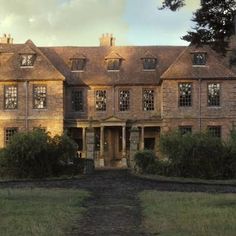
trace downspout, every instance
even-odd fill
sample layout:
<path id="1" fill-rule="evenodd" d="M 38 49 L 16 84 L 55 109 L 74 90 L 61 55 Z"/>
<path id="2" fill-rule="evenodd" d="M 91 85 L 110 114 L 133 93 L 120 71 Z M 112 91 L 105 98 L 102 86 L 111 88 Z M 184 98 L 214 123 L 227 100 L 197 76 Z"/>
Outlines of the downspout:
<path id="1" fill-rule="evenodd" d="M 29 128 L 28 125 L 28 87 L 29 81 L 25 81 L 25 129 L 27 132 Z"/>
<path id="2" fill-rule="evenodd" d="M 202 124 L 201 117 L 201 81 L 202 81 L 200 77 L 199 79 L 199 95 L 198 93 L 199 99 L 199 130 L 201 133 L 202 125 L 201 122 Z"/>

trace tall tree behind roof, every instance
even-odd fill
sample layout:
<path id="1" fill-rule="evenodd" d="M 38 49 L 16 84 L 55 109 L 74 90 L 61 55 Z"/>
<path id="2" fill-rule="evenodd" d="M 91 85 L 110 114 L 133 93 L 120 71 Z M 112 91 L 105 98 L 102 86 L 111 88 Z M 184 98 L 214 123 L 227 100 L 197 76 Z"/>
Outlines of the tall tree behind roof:
<path id="1" fill-rule="evenodd" d="M 234 0 L 201 0 L 201 7 L 193 13 L 192 21 L 196 23 L 196 26 L 184 36 L 181 38 L 194 44 L 199 45 L 207 43 L 211 45 L 213 49 L 224 54 L 228 46 L 228 42 L 230 37 L 235 33 L 236 2 L 235 0 Z M 181 9 L 185 4 L 186 0 L 164 0 L 162 4 L 161 10 L 167 8 L 173 11 Z"/>

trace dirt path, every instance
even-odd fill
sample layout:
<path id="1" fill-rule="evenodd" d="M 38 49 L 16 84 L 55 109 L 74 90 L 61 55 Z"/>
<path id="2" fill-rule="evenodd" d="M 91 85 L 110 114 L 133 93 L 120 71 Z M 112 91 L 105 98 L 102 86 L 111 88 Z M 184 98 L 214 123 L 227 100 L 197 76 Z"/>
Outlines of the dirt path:
<path id="1" fill-rule="evenodd" d="M 146 235 L 141 226 L 141 210 L 138 197 L 138 193 L 144 190 L 154 189 L 160 191 L 200 192 L 221 193 L 236 192 L 236 186 L 227 186 L 215 185 L 197 184 L 162 182 L 155 181 L 139 178 L 132 175 L 126 170 L 100 170 L 91 175 L 85 176 L 80 179 L 53 181 L 29 181 L 0 183 L 0 187 L 43 187 L 76 188 L 85 189 L 91 192 L 91 196 L 85 204 L 87 211 L 81 221 L 77 222 L 72 230 L 68 235 L 89 236 L 89 235 L 104 236 L 133 236 Z"/>

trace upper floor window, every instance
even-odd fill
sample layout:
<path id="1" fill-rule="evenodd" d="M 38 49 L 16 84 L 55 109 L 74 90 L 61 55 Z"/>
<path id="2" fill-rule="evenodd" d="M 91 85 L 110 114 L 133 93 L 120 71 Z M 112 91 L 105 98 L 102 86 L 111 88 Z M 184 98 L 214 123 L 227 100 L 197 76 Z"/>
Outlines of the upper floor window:
<path id="1" fill-rule="evenodd" d="M 146 111 L 153 111 L 154 109 L 154 90 L 152 89 L 144 89 L 143 92 L 143 110 Z"/>
<path id="2" fill-rule="evenodd" d="M 34 64 L 36 58 L 36 54 L 21 54 L 20 57 L 20 61 L 21 67 L 32 67 Z"/>
<path id="3" fill-rule="evenodd" d="M 73 58 L 69 59 L 71 60 L 71 71 L 83 71 L 85 67 L 86 63 L 86 59 L 84 58 Z"/>
<path id="4" fill-rule="evenodd" d="M 128 111 L 130 108 L 130 91 L 128 90 L 120 90 L 119 93 L 119 110 L 122 111 Z"/>
<path id="5" fill-rule="evenodd" d="M 113 59 L 107 59 L 107 70 L 110 71 L 119 71 L 120 69 L 122 60 L 117 58 Z"/>
<path id="6" fill-rule="evenodd" d="M 212 83 L 208 84 L 208 106 L 220 106 L 220 84 L 218 83 Z"/>
<path id="7" fill-rule="evenodd" d="M 18 104 L 17 97 L 18 97 L 17 94 L 17 86 L 15 85 L 12 85 L 8 86 L 4 86 L 4 108 L 7 109 L 17 109 L 17 102 Z"/>
<path id="8" fill-rule="evenodd" d="M 221 126 L 208 126 L 208 132 L 211 136 L 215 137 L 219 137 L 220 139 L 221 135 Z"/>
<path id="9" fill-rule="evenodd" d="M 84 103 L 83 90 L 73 90 L 71 95 L 72 101 L 71 99 L 72 105 L 72 110 L 78 112 L 83 112 L 84 110 Z"/>
<path id="10" fill-rule="evenodd" d="M 157 65 L 157 59 L 155 58 L 143 58 L 142 61 L 143 65 L 143 69 L 146 70 L 155 70 Z"/>
<path id="11" fill-rule="evenodd" d="M 97 90 L 95 95 L 96 97 L 96 101 L 95 108 L 96 106 L 96 111 L 106 111 L 106 105 L 107 99 L 106 90 Z"/>
<path id="12" fill-rule="evenodd" d="M 11 128 L 6 128 L 5 131 L 5 144 L 7 145 L 10 141 L 14 134 L 16 134 L 18 132 L 18 128 L 16 127 L 9 127 Z"/>
<path id="13" fill-rule="evenodd" d="M 181 135 L 190 134 L 192 133 L 192 127 L 190 126 L 179 126 L 179 131 Z"/>
<path id="14" fill-rule="evenodd" d="M 192 105 L 192 84 L 190 83 L 179 83 L 179 106 L 182 107 L 188 107 Z"/>
<path id="15" fill-rule="evenodd" d="M 33 88 L 33 108 L 36 109 L 45 109 L 46 107 L 47 94 L 47 90 L 46 85 L 34 85 Z"/>
<path id="16" fill-rule="evenodd" d="M 207 54 L 204 52 L 196 52 L 192 53 L 192 61 L 193 65 L 206 65 L 207 58 Z"/>

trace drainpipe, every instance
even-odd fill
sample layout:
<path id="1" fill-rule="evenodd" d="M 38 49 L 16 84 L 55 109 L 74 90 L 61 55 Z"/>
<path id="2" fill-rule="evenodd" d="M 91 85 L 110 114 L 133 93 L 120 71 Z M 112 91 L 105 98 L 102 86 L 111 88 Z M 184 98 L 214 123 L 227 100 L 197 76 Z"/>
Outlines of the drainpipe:
<path id="1" fill-rule="evenodd" d="M 198 81 L 199 81 L 199 95 L 198 93 L 199 99 L 199 130 L 201 133 L 201 127 L 202 129 L 201 125 L 202 127 L 201 120 L 201 81 L 202 81 L 200 77 Z"/>
<path id="2" fill-rule="evenodd" d="M 27 132 L 29 128 L 28 125 L 28 89 L 29 81 L 25 81 L 25 128 Z"/>

